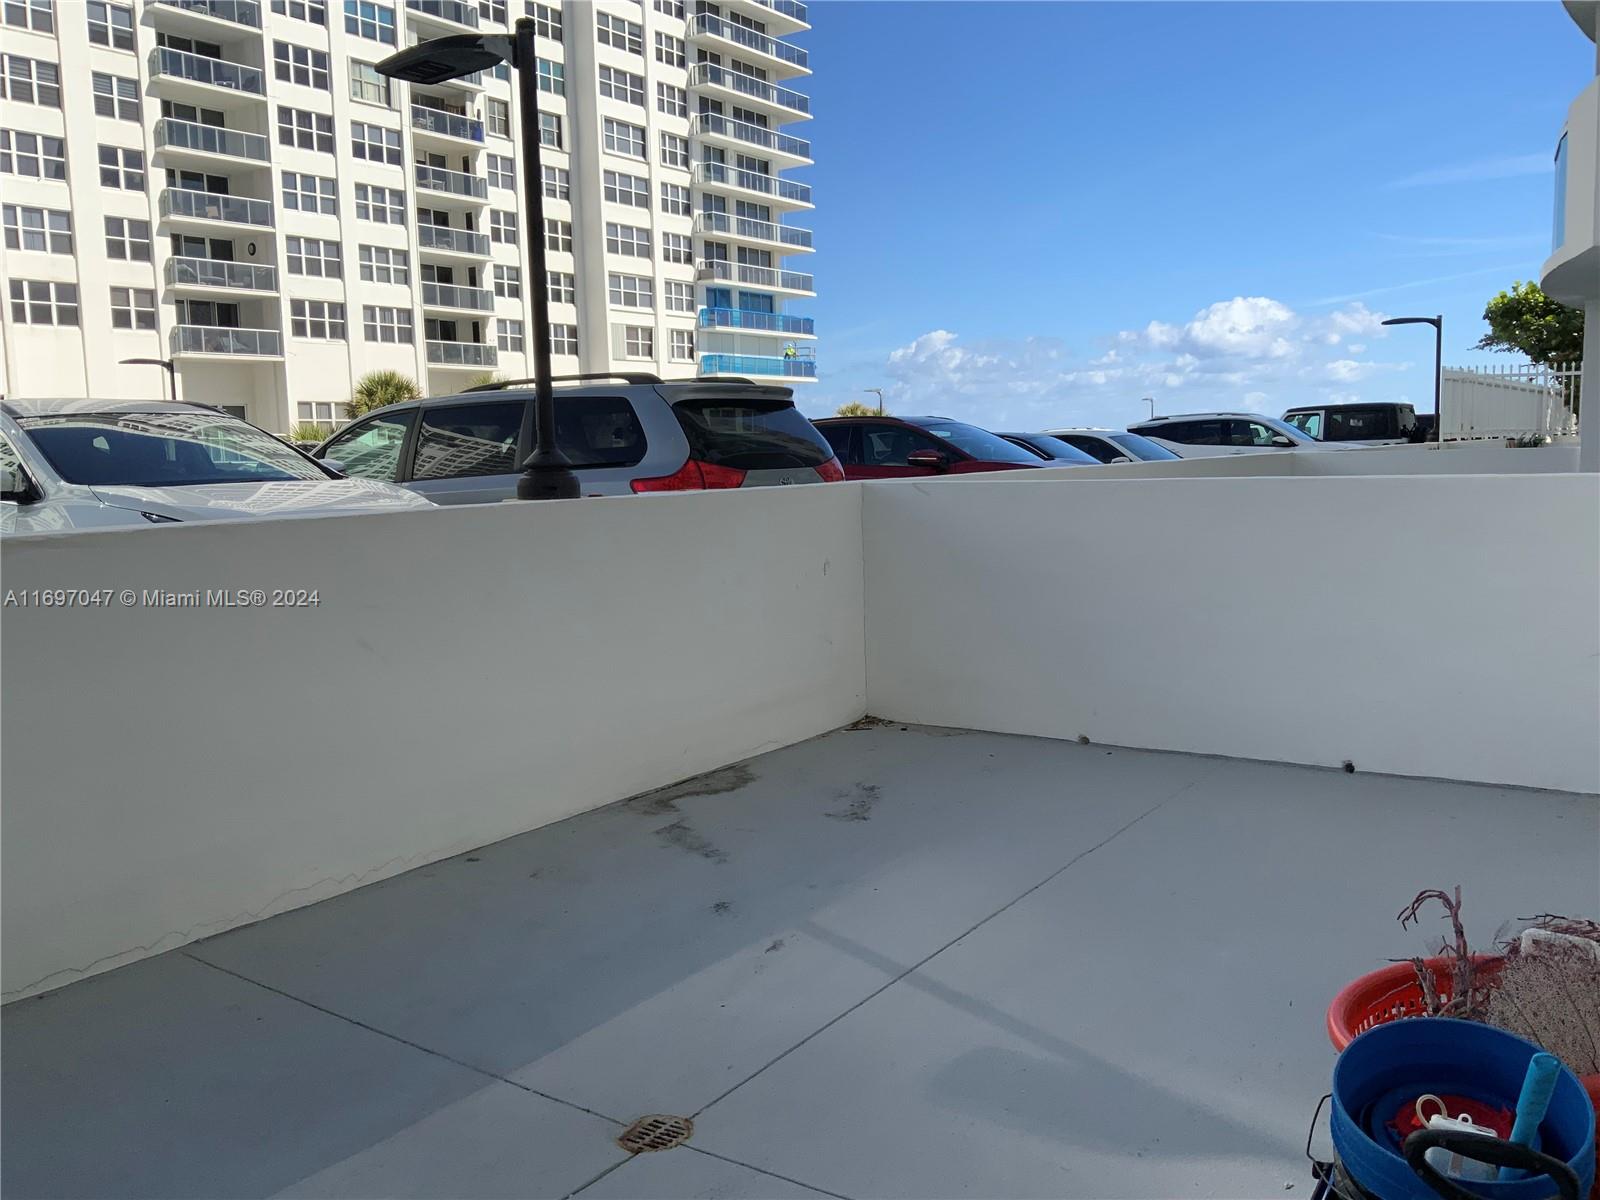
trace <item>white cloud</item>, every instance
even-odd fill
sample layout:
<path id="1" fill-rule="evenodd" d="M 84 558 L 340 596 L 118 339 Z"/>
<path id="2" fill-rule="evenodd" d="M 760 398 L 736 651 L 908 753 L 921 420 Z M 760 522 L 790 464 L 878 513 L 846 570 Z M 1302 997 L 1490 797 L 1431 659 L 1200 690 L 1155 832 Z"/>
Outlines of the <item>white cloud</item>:
<path id="1" fill-rule="evenodd" d="M 1480 160 L 1424 170 L 1391 181 L 1385 186 L 1395 189 L 1451 184 L 1470 183 L 1546 174 L 1553 172 L 1552 156 L 1547 152 Z"/>
<path id="2" fill-rule="evenodd" d="M 1349 353 L 1356 354 L 1364 353 L 1367 349 L 1367 345 L 1364 343 L 1353 342 L 1348 344 L 1346 348 Z"/>

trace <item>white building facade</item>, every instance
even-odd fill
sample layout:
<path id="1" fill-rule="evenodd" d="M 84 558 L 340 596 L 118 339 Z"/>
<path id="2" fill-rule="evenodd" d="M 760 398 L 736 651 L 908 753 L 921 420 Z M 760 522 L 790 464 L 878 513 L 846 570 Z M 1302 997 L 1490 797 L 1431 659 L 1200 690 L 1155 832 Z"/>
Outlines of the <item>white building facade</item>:
<path id="1" fill-rule="evenodd" d="M 392 0 L 3 0 L 0 16 L 0 206 L 3 210 L 4 349 L 0 393 L 18 396 L 160 397 L 169 384 L 162 367 L 121 365 L 130 357 L 171 361 L 183 399 L 225 406 L 278 433 L 309 421 L 330 428 L 360 375 L 388 368 L 415 379 L 426 394 L 448 394 L 483 376 L 531 376 L 526 237 L 547 239 L 555 373 L 643 370 L 671 378 L 741 375 L 786 382 L 814 378 L 813 322 L 786 307 L 815 294 L 811 276 L 790 266 L 813 245 L 795 217 L 811 207 L 810 188 L 785 172 L 811 163 L 810 144 L 780 128 L 809 117 L 809 99 L 786 84 L 810 72 L 806 52 L 788 38 L 808 28 L 806 7 L 794 0 L 599 0 Z M 515 86 L 506 68 L 435 87 L 387 81 L 372 66 L 403 44 L 469 31 L 502 32 L 524 14 L 537 20 L 545 231 L 531 231 L 522 198 Z"/>

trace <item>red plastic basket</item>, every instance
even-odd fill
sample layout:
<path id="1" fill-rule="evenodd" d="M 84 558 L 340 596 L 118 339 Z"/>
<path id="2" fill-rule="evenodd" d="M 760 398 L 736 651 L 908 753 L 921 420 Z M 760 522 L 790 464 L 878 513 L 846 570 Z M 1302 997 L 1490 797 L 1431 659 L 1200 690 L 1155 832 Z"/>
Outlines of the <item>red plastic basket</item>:
<path id="1" fill-rule="evenodd" d="M 1411 962 L 1403 962 L 1390 965 L 1360 977 L 1348 984 L 1335 996 L 1327 1011 L 1327 1031 L 1335 1049 L 1341 1051 L 1358 1035 L 1379 1024 L 1424 1014 L 1423 992 Z M 1454 995 L 1454 958 L 1438 957 L 1426 960 L 1426 965 L 1433 975 L 1440 999 L 1448 1002 Z M 1493 979 L 1505 961 L 1499 955 L 1475 955 L 1473 959 L 1478 980 Z"/>

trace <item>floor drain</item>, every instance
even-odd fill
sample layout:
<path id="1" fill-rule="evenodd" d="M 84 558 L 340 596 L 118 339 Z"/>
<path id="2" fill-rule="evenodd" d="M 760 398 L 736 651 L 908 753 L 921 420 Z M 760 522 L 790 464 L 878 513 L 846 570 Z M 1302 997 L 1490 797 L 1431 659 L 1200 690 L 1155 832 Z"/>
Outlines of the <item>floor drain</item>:
<path id="1" fill-rule="evenodd" d="M 671 1149 L 688 1140 L 693 1132 L 693 1121 L 689 1118 L 677 1116 L 653 1114 L 639 1118 L 617 1138 L 618 1146 L 633 1154 Z"/>

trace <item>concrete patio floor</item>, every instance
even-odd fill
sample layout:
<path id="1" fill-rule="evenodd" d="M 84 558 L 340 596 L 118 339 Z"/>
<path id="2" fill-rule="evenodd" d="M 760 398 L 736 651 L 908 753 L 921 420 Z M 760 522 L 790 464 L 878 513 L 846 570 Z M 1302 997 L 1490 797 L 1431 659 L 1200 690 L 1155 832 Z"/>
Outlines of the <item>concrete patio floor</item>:
<path id="1" fill-rule="evenodd" d="M 3 1009 L 3 1190 L 6 1197 L 489 1196 L 608 1197 L 840 1196 L 1128 1197 L 1310 1194 L 1304 1135 L 1334 1059 L 1322 1026 L 1328 998 L 1350 977 L 1422 948 L 1447 926 L 1402 933 L 1394 916 L 1419 888 L 1463 885 L 1470 936 L 1485 945 L 1503 920 L 1542 911 L 1600 911 L 1600 800 L 1580 797 L 893 725 L 840 731 L 172 952 Z M 613 1138 L 644 1113 L 693 1115 L 696 1132 L 683 1148 L 629 1158 Z"/>

